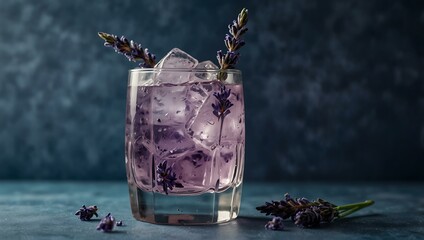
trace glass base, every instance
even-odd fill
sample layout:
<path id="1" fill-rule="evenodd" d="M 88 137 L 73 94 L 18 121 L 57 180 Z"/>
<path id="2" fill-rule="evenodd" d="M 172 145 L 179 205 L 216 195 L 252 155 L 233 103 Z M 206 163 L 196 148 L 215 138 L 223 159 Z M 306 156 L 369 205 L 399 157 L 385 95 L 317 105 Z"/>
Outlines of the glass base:
<path id="1" fill-rule="evenodd" d="M 222 192 L 205 193 L 198 195 L 165 195 L 160 193 L 143 191 L 135 186 L 135 184 L 130 184 L 129 186 L 131 207 L 134 218 L 141 221 L 158 224 L 183 225 L 201 225 L 223 223 L 234 219 L 239 215 L 242 184 L 228 189 Z"/>

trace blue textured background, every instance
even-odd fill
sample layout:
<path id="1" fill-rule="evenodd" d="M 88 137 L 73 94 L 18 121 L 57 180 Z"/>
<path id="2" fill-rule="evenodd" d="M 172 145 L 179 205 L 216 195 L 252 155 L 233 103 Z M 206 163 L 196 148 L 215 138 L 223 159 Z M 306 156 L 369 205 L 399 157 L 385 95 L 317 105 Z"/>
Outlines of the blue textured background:
<path id="1" fill-rule="evenodd" d="M 117 0 L 109 1 L 1 0 L 0 8 L 0 179 L 125 179 L 124 160 L 124 123 L 127 70 L 135 66 L 105 47 L 95 33 L 102 31 L 123 35 L 140 42 L 160 57 L 173 47 L 179 47 L 200 60 L 214 59 L 216 50 L 224 48 L 223 39 L 228 24 L 244 5 L 250 10 L 249 30 L 239 66 L 244 74 L 247 120 L 246 180 L 304 179 L 309 180 L 424 180 L 424 1 L 259 1 L 244 3 L 240 1 L 163 1 Z"/>

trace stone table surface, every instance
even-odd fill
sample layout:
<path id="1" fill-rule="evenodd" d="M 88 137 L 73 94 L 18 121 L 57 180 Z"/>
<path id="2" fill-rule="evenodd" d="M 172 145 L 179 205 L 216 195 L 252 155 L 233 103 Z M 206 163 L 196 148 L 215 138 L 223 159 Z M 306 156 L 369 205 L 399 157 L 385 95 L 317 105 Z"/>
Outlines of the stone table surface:
<path id="1" fill-rule="evenodd" d="M 352 239 L 424 239 L 424 183 L 402 183 L 390 182 L 368 183 L 307 183 L 301 182 L 265 183 L 253 183 L 248 182 L 244 184 L 241 212 L 237 220 L 224 224 L 208 226 L 171 226 L 157 225 L 140 222 L 133 219 L 130 210 L 127 186 L 125 182 L 74 182 L 0 181 L 0 239 L 204 239 Z M 306 197 L 312 199 L 320 197 L 339 205 L 371 199 L 375 200 L 375 204 L 348 217 L 314 229 L 301 229 L 289 221 L 285 222 L 286 231 L 270 231 L 264 229 L 264 224 L 270 219 L 256 211 L 254 207 L 271 200 L 279 200 L 287 191 L 294 197 Z M 118 219 L 124 222 L 124 227 L 116 227 L 113 233 L 103 233 L 95 230 L 99 219 L 82 223 L 74 214 L 82 204 L 98 206 L 100 217 L 110 212 Z"/>

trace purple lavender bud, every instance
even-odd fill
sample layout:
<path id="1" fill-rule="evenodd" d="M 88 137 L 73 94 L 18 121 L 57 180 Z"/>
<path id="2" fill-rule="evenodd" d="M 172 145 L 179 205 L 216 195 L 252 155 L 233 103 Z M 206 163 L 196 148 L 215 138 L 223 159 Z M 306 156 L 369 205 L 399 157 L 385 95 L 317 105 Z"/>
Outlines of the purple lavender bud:
<path id="1" fill-rule="evenodd" d="M 228 51 L 225 56 L 224 58 L 227 66 L 227 68 L 232 69 L 230 68 L 234 68 L 234 66 L 237 62 L 239 57 L 239 53 L 231 52 L 233 51 Z"/>
<path id="2" fill-rule="evenodd" d="M 228 34 L 227 33 L 224 39 L 225 47 L 226 45 L 227 49 L 232 49 L 233 45 L 232 47 L 232 37 Z"/>
<path id="3" fill-rule="evenodd" d="M 220 50 L 218 51 L 217 52 L 217 58 L 219 65 L 221 65 L 222 67 L 223 63 L 223 55 L 221 50 Z"/>
<path id="4" fill-rule="evenodd" d="M 293 219 L 296 225 L 304 227 L 314 227 L 319 226 L 319 225 L 321 221 L 320 209 L 319 208 L 315 206 L 311 206 L 311 207 L 303 209 L 296 213 L 295 217 Z"/>
<path id="5" fill-rule="evenodd" d="M 284 230 L 284 228 L 283 219 L 280 217 L 275 217 L 265 225 L 265 228 L 269 230 L 280 231 Z"/>
<path id="6" fill-rule="evenodd" d="M 155 62 L 156 57 L 155 55 L 150 53 L 146 47 L 144 51 L 144 52 L 147 57 L 148 58 L 150 62 Z"/>
<path id="7" fill-rule="evenodd" d="M 242 26 L 246 25 L 246 24 L 248 20 L 248 11 L 247 9 L 243 9 L 240 14 L 239 14 L 237 19 L 238 23 Z"/>
<path id="8" fill-rule="evenodd" d="M 226 89 L 225 85 L 223 85 L 220 90 L 220 92 L 216 92 L 212 95 L 217 99 L 216 104 L 212 103 L 213 113 L 218 119 L 218 122 L 221 118 L 221 120 L 230 113 L 230 112 L 229 108 L 233 106 L 233 104 L 228 99 L 231 94 L 231 89 L 226 90 Z"/>
<path id="9" fill-rule="evenodd" d="M 308 199 L 304 198 L 299 198 L 301 199 L 297 199 L 297 202 L 301 205 L 306 205 L 310 203 L 310 201 Z"/>
<path id="10" fill-rule="evenodd" d="M 243 46 L 245 45 L 245 41 L 241 39 L 240 39 L 238 40 L 237 41 L 237 45 L 236 50 L 237 50 Z"/>
<path id="11" fill-rule="evenodd" d="M 321 222 L 331 223 L 336 218 L 344 217 L 364 207 L 366 207 L 374 203 L 374 201 L 369 200 L 360 203 L 337 206 L 329 202 L 319 198 L 315 201 L 311 201 L 305 198 L 298 198 L 294 199 L 287 193 L 286 193 L 283 200 L 279 201 L 266 202 L 265 205 L 255 208 L 259 211 L 268 215 L 278 216 L 284 219 L 291 217 L 291 218 L 296 225 L 303 227 L 314 227 L 319 226 Z"/>
<path id="12" fill-rule="evenodd" d="M 112 231 L 115 224 L 115 219 L 109 212 L 100 222 L 97 227 L 97 230 L 102 230 L 104 232 L 110 232 Z"/>
<path id="13" fill-rule="evenodd" d="M 335 209 L 336 205 L 330 203 L 322 199 L 318 199 L 317 202 L 319 203 L 320 213 L 323 222 L 331 223 L 329 222 L 331 222 L 337 217 L 339 216 L 339 212 Z"/>
<path id="14" fill-rule="evenodd" d="M 97 210 L 98 210 L 97 206 L 92 206 L 86 207 L 84 204 L 75 214 L 75 215 L 79 215 L 80 220 L 83 221 L 88 221 L 94 216 L 98 217 Z"/>
<path id="15" fill-rule="evenodd" d="M 129 43 L 128 39 L 124 36 L 121 36 L 120 41 L 122 42 L 121 45 L 128 44 L 129 44 Z"/>
<path id="16" fill-rule="evenodd" d="M 232 32 L 233 24 L 234 23 L 231 23 L 228 25 L 228 29 L 230 33 Z"/>
<path id="17" fill-rule="evenodd" d="M 116 224 L 116 226 L 123 226 L 123 224 L 122 219 L 121 221 L 117 221 Z"/>
<path id="18" fill-rule="evenodd" d="M 218 62 L 222 69 L 230 69 L 234 68 L 237 62 L 240 54 L 235 52 L 245 45 L 245 43 L 240 37 L 248 30 L 245 26 L 247 23 L 247 13 L 248 13 L 247 9 L 243 9 L 238 16 L 237 20 L 235 20 L 230 24 L 228 25 L 229 33 L 231 34 L 226 34 L 224 40 L 225 45 L 228 50 L 224 57 L 222 56 L 222 52 L 218 50 L 217 56 Z M 222 75 L 219 79 L 223 80 L 225 79 Z"/>
<path id="19" fill-rule="evenodd" d="M 129 41 L 124 35 L 119 38 L 117 36 L 101 32 L 97 34 L 106 41 L 104 45 L 107 47 L 112 47 L 116 52 L 124 55 L 130 61 L 135 62 L 141 60 L 142 62 L 139 66 L 148 67 L 153 67 L 155 64 L 155 59 L 154 55 L 149 53 L 147 49 L 143 50 L 142 46 L 133 41 Z"/>
<path id="20" fill-rule="evenodd" d="M 180 183 L 176 182 L 177 178 L 176 179 L 176 174 L 173 170 L 172 166 L 168 167 L 167 166 L 167 161 L 164 161 L 158 165 L 156 171 L 157 175 L 157 179 L 156 181 L 158 185 L 162 185 L 163 190 L 167 195 L 168 193 L 168 189 L 172 191 L 174 187 L 181 188 L 184 186 Z"/>
<path id="21" fill-rule="evenodd" d="M 240 29 L 239 34 L 238 32 L 239 36 L 242 35 L 248 31 L 248 28 L 242 27 L 244 28 Z"/>

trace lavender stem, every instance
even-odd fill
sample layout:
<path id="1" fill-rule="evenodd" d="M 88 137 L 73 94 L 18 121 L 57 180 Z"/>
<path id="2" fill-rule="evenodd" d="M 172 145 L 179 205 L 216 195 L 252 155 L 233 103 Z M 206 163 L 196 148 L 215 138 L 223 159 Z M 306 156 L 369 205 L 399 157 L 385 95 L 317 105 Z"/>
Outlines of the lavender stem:
<path id="1" fill-rule="evenodd" d="M 339 213 L 338 219 L 339 218 L 345 217 L 361 209 L 369 206 L 375 203 L 371 200 L 365 200 L 367 201 L 357 203 L 349 204 L 336 207 L 334 208 L 339 211 L 340 215 Z"/>
<path id="2" fill-rule="evenodd" d="M 221 138 L 223 126 L 224 120 L 225 117 L 223 115 L 221 118 L 220 132 L 219 135 L 219 141 L 218 143 L 220 146 L 221 142 Z"/>

